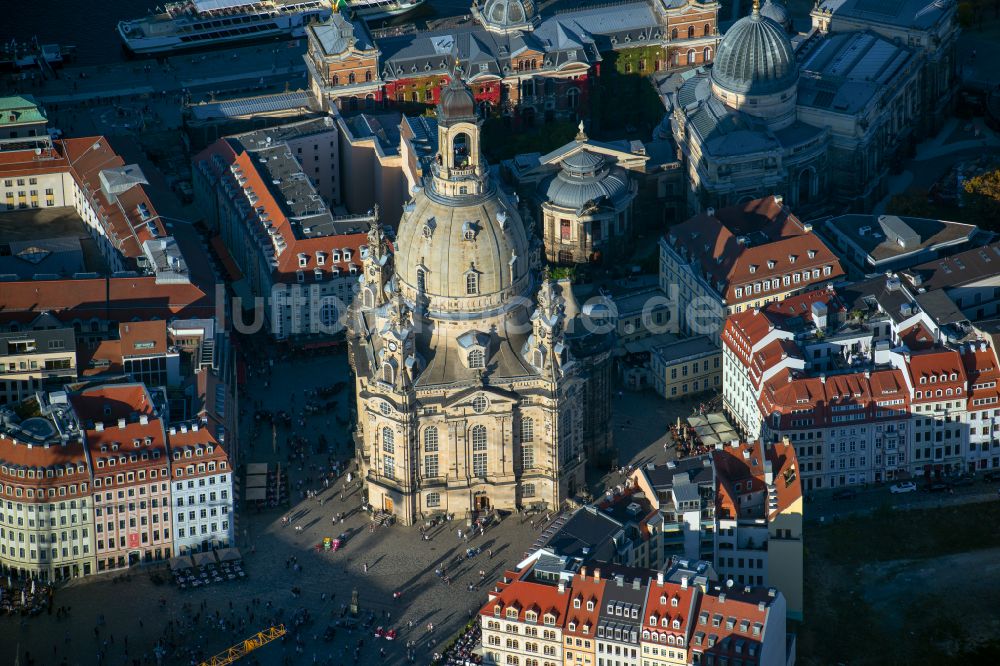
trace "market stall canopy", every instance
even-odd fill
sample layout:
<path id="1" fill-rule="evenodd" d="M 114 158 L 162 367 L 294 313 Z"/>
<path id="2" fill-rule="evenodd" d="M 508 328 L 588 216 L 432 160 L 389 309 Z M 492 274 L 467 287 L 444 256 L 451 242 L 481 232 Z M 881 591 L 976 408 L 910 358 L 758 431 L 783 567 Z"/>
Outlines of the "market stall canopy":
<path id="1" fill-rule="evenodd" d="M 192 555 L 195 565 L 201 567 L 216 563 L 215 554 L 212 552 L 203 552 L 199 553 L 196 553 Z"/>
<path id="2" fill-rule="evenodd" d="M 266 487 L 266 475 L 247 475 L 247 488 L 259 488 Z"/>
<path id="3" fill-rule="evenodd" d="M 247 475 L 262 474 L 266 474 L 268 470 L 268 465 L 265 463 L 249 463 L 247 466 Z"/>
<path id="4" fill-rule="evenodd" d="M 238 548 L 225 548 L 216 552 L 219 562 L 238 561 L 242 559 L 242 556 Z"/>
<path id="5" fill-rule="evenodd" d="M 192 561 L 190 556 L 177 556 L 169 559 L 169 566 L 172 571 L 178 571 L 190 568 L 193 566 Z"/>

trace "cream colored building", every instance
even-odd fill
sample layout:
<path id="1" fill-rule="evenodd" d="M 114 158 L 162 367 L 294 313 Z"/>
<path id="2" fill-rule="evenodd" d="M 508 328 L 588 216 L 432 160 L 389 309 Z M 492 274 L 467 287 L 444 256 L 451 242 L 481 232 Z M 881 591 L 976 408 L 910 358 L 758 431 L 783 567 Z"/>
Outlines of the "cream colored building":
<path id="1" fill-rule="evenodd" d="M 49 402 L 43 395 L 41 402 L 22 403 L 24 408 L 32 407 L 33 411 L 22 418 L 25 409 L 16 410 L 9 406 L 0 408 L 0 564 L 3 570 L 48 581 L 65 580 L 95 573 L 97 569 L 94 542 L 93 506 L 90 499 L 91 469 L 80 434 L 78 422 L 62 396 L 62 402 Z"/>
<path id="2" fill-rule="evenodd" d="M 585 422 L 591 366 L 576 359 L 564 331 L 567 299 L 551 279 L 537 285 L 538 246 L 530 241 L 514 201 L 491 178 L 479 151 L 480 125 L 472 93 L 456 76 L 444 91 L 438 110 L 438 152 L 429 159 L 428 174 L 404 208 L 392 257 L 378 224 L 370 230 L 359 293 L 351 313 L 350 356 L 357 379 L 357 453 L 370 504 L 409 524 L 423 516 L 444 512 L 464 517 L 495 508 L 509 510 L 538 502 L 554 508 L 583 488 L 587 441 Z M 610 401 L 609 386 L 600 397 Z"/>
<path id="3" fill-rule="evenodd" d="M 0 333 L 0 404 L 15 402 L 30 396 L 36 391 L 61 388 L 63 384 L 75 380 L 77 376 L 77 366 L 75 336 L 72 328 L 41 330 L 20 333 Z"/>

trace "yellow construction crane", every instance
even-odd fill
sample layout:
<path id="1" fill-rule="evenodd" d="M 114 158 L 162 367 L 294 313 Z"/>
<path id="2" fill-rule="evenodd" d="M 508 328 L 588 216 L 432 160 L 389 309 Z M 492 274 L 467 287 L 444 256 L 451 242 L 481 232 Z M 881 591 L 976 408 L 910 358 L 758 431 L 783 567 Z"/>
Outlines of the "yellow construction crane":
<path id="1" fill-rule="evenodd" d="M 198 666 L 225 666 L 238 660 L 255 650 L 285 635 L 286 631 L 285 626 L 281 624 L 260 632 L 237 645 L 233 646 L 203 662 Z"/>

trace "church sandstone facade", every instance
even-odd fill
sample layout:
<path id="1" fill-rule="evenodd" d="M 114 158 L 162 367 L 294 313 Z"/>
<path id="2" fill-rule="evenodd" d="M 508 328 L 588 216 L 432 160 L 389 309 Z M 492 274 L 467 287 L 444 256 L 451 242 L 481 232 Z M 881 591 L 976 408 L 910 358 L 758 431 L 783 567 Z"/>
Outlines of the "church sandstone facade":
<path id="1" fill-rule="evenodd" d="M 610 403 L 610 387 L 603 381 L 599 397 L 589 390 L 594 377 L 606 379 L 603 363 L 574 358 L 566 337 L 567 301 L 559 284 L 538 277 L 539 249 L 517 211 L 516 203 L 492 181 L 478 150 L 480 124 L 472 92 L 455 75 L 442 92 L 438 113 L 439 149 L 427 179 L 404 208 L 392 255 L 380 227 L 373 226 L 365 253 L 362 285 L 350 317 L 350 359 L 355 372 L 358 413 L 356 436 L 357 457 L 371 506 L 393 514 L 405 525 L 442 512 L 464 517 L 493 509 L 510 510 L 535 504 L 556 507 L 583 488 L 590 430 L 585 422 L 588 400 L 600 400 L 605 414 Z M 601 448 L 609 445 L 603 432 Z"/>

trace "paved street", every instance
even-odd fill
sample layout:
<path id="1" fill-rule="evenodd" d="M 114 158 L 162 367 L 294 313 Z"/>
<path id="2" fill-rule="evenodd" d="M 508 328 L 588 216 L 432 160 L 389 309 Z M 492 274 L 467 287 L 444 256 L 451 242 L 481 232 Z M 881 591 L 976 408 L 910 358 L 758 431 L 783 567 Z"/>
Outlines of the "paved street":
<path id="1" fill-rule="evenodd" d="M 240 515 L 237 525 L 249 580 L 186 592 L 151 582 L 148 570 L 135 570 L 128 582 L 115 583 L 110 575 L 79 581 L 56 592 L 55 605 L 72 607 L 69 619 L 57 620 L 55 615 L 27 619 L 0 617 L 0 663 L 12 664 L 16 648 L 36 656 L 41 664 L 119 664 L 130 664 L 133 657 L 151 656 L 155 640 L 168 635 L 178 646 L 162 663 L 188 663 L 184 648 L 210 655 L 270 625 L 273 619 L 290 627 L 297 609 L 307 609 L 314 621 L 278 645 L 263 648 L 253 655 L 260 664 L 298 663 L 354 663 L 353 646 L 364 640 L 358 663 L 382 663 L 379 647 L 388 652 L 384 663 L 405 663 L 406 641 L 417 641 L 416 663 L 428 663 L 436 641 L 449 639 L 466 621 L 485 596 L 478 571 L 484 570 L 486 585 L 519 560 L 541 530 L 515 516 L 468 542 L 458 539 L 455 531 L 465 523 L 447 523 L 431 531 L 431 541 L 422 541 L 416 528 L 390 527 L 368 533 L 368 515 L 360 510 L 360 494 L 355 487 L 340 501 L 340 482 L 314 499 L 296 502 L 292 510 Z M 347 380 L 346 358 L 341 354 L 280 365 L 266 388 L 261 377 L 253 377 L 253 396 L 270 409 L 291 409 L 293 398 L 301 408 L 303 390 Z M 357 588 L 363 611 L 377 614 L 372 626 L 396 627 L 400 637 L 394 642 L 373 639 L 371 630 L 339 631 L 333 643 L 322 642 L 323 631 L 339 614 Z M 306 426 L 294 430 L 314 443 L 322 431 L 332 443 L 347 443 L 350 433 L 336 425 L 335 416 L 346 417 L 347 395 L 342 394 L 336 412 L 307 418 Z M 271 429 L 264 427 L 248 452 L 248 460 L 287 463 L 286 432 L 279 427 L 277 453 L 273 453 Z M 326 456 L 310 456 L 290 467 L 292 486 L 317 487 L 318 472 L 313 466 L 326 464 Z M 312 548 L 326 536 L 336 536 L 343 531 L 351 535 L 345 548 L 335 553 L 318 553 Z M 482 547 L 483 554 L 457 566 L 452 560 L 470 546 Z M 223 629 L 207 618 L 217 611 L 231 624 Z M 343 525 L 331 526 L 331 515 L 342 512 L 349 513 Z M 446 586 L 433 572 L 443 565 L 452 583 Z M 293 526 L 281 527 L 281 516 L 291 515 Z M 98 609 L 105 615 L 95 639 Z M 302 572 L 285 564 L 294 555 Z M 334 455 L 346 460 L 347 450 L 342 447 Z M 97 661 L 97 650 L 105 649 L 105 661 Z M 163 611 L 157 606 L 160 598 L 167 600 Z M 393 592 L 402 592 L 401 600 L 393 601 Z M 257 597 L 261 605 L 248 606 Z M 298 598 L 291 590 L 301 588 Z"/>
<path id="2" fill-rule="evenodd" d="M 980 477 L 976 477 L 973 485 L 956 487 L 953 492 L 929 492 L 924 489 L 925 481 L 918 479 L 914 480 L 918 487 L 918 491 L 896 494 L 890 492 L 890 483 L 868 488 L 858 488 L 857 496 L 850 499 L 833 499 L 833 491 L 824 491 L 806 497 L 805 517 L 807 521 L 827 521 L 851 515 L 868 514 L 883 505 L 887 504 L 898 510 L 933 508 L 977 503 L 994 500 L 999 501 L 998 490 L 1000 483 L 984 483 Z"/>

